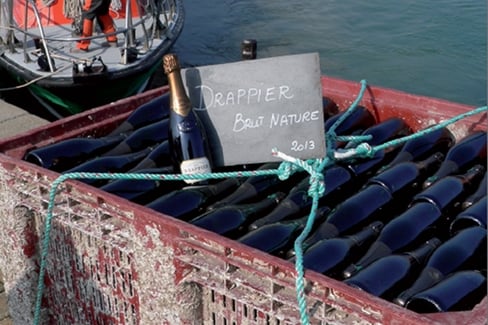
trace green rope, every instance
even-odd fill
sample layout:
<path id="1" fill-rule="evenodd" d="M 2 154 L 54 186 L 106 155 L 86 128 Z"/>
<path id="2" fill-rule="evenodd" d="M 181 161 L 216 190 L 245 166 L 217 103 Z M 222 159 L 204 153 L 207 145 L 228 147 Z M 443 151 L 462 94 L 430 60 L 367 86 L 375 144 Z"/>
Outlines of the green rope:
<path id="1" fill-rule="evenodd" d="M 296 255 L 295 264 L 296 274 L 296 294 L 300 313 L 301 323 L 305 325 L 309 324 L 304 287 L 304 273 L 302 244 L 311 231 L 316 215 L 319 199 L 325 191 L 325 185 L 322 170 L 339 160 L 362 157 L 372 157 L 377 152 L 391 146 L 396 146 L 407 141 L 446 126 L 466 117 L 487 111 L 487 105 L 465 113 L 426 129 L 410 135 L 373 147 L 360 141 L 368 140 L 369 136 L 356 136 L 338 137 L 335 133 L 336 128 L 356 108 L 362 97 L 366 88 L 366 83 L 363 79 L 361 83 L 361 89 L 358 96 L 345 113 L 334 124 L 327 133 L 326 139 L 328 143 L 326 157 L 319 159 L 313 159 L 305 161 L 292 157 L 273 149 L 271 154 L 283 160 L 277 169 L 213 173 L 206 173 L 189 175 L 175 174 L 108 173 L 69 173 L 60 175 L 52 184 L 49 194 L 49 200 L 42 244 L 40 266 L 35 305 L 34 325 L 38 325 L 40 320 L 41 304 L 45 287 L 44 280 L 55 198 L 59 185 L 68 179 L 102 179 L 106 180 L 117 179 L 178 181 L 183 180 L 216 179 L 271 175 L 277 175 L 281 180 L 285 180 L 296 171 L 304 170 L 310 174 L 310 185 L 308 193 L 312 198 L 312 207 L 306 225 L 294 243 L 294 247 Z M 337 139 L 354 141 L 361 144 L 354 148 L 343 150 L 334 150 Z"/>
<path id="2" fill-rule="evenodd" d="M 357 97 L 350 106 L 334 123 L 329 129 L 326 134 L 326 156 L 331 159 L 333 159 L 333 155 L 336 148 L 336 142 L 338 137 L 335 131 L 340 125 L 345 120 L 352 114 L 361 100 L 367 87 L 367 80 L 360 80 L 361 87 Z"/>

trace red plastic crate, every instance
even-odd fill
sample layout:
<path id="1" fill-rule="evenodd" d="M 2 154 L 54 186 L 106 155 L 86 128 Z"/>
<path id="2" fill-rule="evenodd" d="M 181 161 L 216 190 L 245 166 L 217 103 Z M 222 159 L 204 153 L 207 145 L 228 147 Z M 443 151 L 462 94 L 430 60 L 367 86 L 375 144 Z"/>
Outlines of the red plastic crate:
<path id="1" fill-rule="evenodd" d="M 300 319 L 295 290 L 295 270 L 293 264 L 236 242 L 104 192 L 81 182 L 70 180 L 62 184 L 56 197 L 47 265 L 42 315 L 42 324 L 290 324 L 298 324 Z M 43 231 L 50 187 L 59 174 L 22 161 L 23 154 L 30 148 L 76 136 L 102 136 L 119 124 L 136 107 L 165 92 L 168 88 L 159 88 L 140 95 L 97 108 L 0 141 L 0 257 L 11 316 L 16 324 L 32 324 L 39 267 L 40 235 Z M 314 272 L 306 271 L 307 307 L 313 324 L 487 324 L 488 302 L 487 297 L 471 311 L 430 314 L 418 314 Z M 394 116 L 401 116 L 416 130 L 469 110 L 473 107 L 377 87 L 369 87 L 360 103 L 373 111 L 379 121 Z M 345 110 L 355 99 L 360 89 L 360 83 L 322 77 L 323 93 Z M 486 114 L 479 114 L 458 122 L 450 128 L 459 139 L 470 130 L 487 127 Z"/>

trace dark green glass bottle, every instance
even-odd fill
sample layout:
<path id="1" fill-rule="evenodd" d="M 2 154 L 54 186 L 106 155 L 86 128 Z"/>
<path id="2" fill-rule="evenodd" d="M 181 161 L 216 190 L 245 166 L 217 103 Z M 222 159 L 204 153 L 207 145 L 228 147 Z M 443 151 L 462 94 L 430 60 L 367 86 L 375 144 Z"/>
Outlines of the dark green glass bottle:
<path id="1" fill-rule="evenodd" d="M 475 204 L 472 205 L 458 214 L 451 223 L 449 228 L 451 236 L 455 235 L 458 232 L 463 229 L 471 227 L 478 227 L 487 228 L 487 196 L 485 195 L 482 199 L 478 200 Z"/>
<path id="2" fill-rule="evenodd" d="M 487 190 L 487 186 L 488 176 L 485 170 L 485 174 L 480 182 L 479 186 L 478 187 L 475 191 L 475 192 L 470 195 L 463 201 L 462 205 L 462 209 L 466 209 L 473 205 L 474 204 L 479 200 L 480 200 L 487 195 L 488 191 Z"/>
<path id="3" fill-rule="evenodd" d="M 306 174 L 305 172 L 296 172 L 286 180 L 280 180 L 276 174 L 251 176 L 245 179 L 241 185 L 234 191 L 208 207 L 208 210 L 211 210 L 222 207 L 227 205 L 245 203 L 250 203 L 254 201 L 258 201 L 273 193 L 278 191 L 282 192 L 286 192 L 304 178 Z M 280 164 L 279 162 L 264 163 L 256 169 L 257 171 L 268 170 L 273 170 L 278 168 Z"/>
<path id="4" fill-rule="evenodd" d="M 420 313 L 452 312 L 457 311 L 471 311 L 474 307 L 480 303 L 487 294 L 487 284 L 485 275 L 478 271 L 472 270 L 464 270 L 452 274 L 445 279 L 433 286 L 417 294 L 410 298 L 405 307 L 410 310 Z"/>
<path id="5" fill-rule="evenodd" d="M 375 221 L 354 234 L 347 236 L 321 240 L 311 246 L 304 252 L 303 259 L 303 264 L 305 268 L 318 272 L 337 279 L 341 277 L 340 271 L 350 263 L 360 256 L 377 236 L 383 227 L 383 223 L 379 221 Z M 290 259 L 295 261 L 295 256 Z"/>
<path id="6" fill-rule="evenodd" d="M 481 164 L 486 166 L 487 138 L 487 132 L 484 130 L 479 130 L 472 133 L 462 139 L 447 152 L 446 157 L 443 163 L 435 173 L 424 182 L 423 186 L 425 189 L 446 176 L 465 172 L 468 169 L 477 164 Z"/>
<path id="7" fill-rule="evenodd" d="M 263 214 L 267 213 L 271 209 L 286 195 L 281 192 L 277 192 L 256 203 L 250 203 L 229 205 L 209 211 L 189 221 L 190 223 L 200 227 L 233 239 L 237 238 L 243 235 L 246 231 L 247 226 L 254 220 Z"/>
<path id="8" fill-rule="evenodd" d="M 398 152 L 390 162 L 379 169 L 378 174 L 389 168 L 402 162 L 423 160 L 437 152 L 439 152 L 445 155 L 448 150 L 455 144 L 455 136 L 446 128 L 440 128 L 425 134 L 421 136 L 415 137 L 403 144 Z"/>
<path id="9" fill-rule="evenodd" d="M 418 293 L 435 285 L 451 273 L 462 270 L 482 270 L 486 271 L 487 255 L 487 230 L 479 227 L 472 227 L 463 230 L 437 248 L 432 254 L 420 274 L 412 285 L 407 289 L 398 295 L 393 301 L 399 305 L 404 306 L 408 300 Z"/>
<path id="10" fill-rule="evenodd" d="M 308 193 L 310 185 L 310 176 L 308 176 L 290 190 L 288 194 L 270 213 L 254 222 L 249 226 L 249 230 L 254 230 L 265 225 L 294 218 L 309 211 L 312 205 L 313 199 Z M 346 193 L 351 194 L 353 185 L 358 184 L 346 168 L 339 166 L 334 166 L 323 171 L 325 191 L 318 202 L 328 206 L 334 206 L 340 199 L 345 197 Z"/>
<path id="11" fill-rule="evenodd" d="M 112 135 L 116 135 L 125 133 L 129 133 L 144 126 L 148 125 L 169 117 L 169 97 L 170 99 L 169 92 L 154 98 L 138 107 L 119 125 L 109 134 Z"/>
<path id="12" fill-rule="evenodd" d="M 72 138 L 31 150 L 27 152 L 23 159 L 38 166 L 58 172 L 63 172 L 78 165 L 96 157 L 113 147 L 125 139 L 128 135 L 122 134 L 98 138 Z"/>
<path id="13" fill-rule="evenodd" d="M 142 179 L 116 179 L 100 187 L 100 189 L 139 204 L 145 205 L 170 192 L 181 189 L 186 183 L 179 181 L 173 181 Z M 146 174 L 174 174 L 173 166 L 165 166 L 163 167 L 159 167 L 143 169 L 138 169 L 137 173 Z"/>
<path id="14" fill-rule="evenodd" d="M 89 160 L 73 168 L 66 171 L 66 173 L 79 173 L 83 172 L 96 173 L 121 173 L 126 172 L 132 168 L 145 158 L 152 150 L 152 148 L 147 148 L 140 151 L 117 156 L 99 157 Z M 79 179 L 79 181 L 98 187 L 106 184 L 108 180 L 102 179 L 97 179 L 88 178 L 84 179 Z"/>
<path id="15" fill-rule="evenodd" d="M 234 190 L 240 183 L 240 179 L 236 178 L 230 178 L 218 182 L 214 184 L 201 185 L 195 186 L 188 186 L 164 195 L 149 203 L 145 206 L 157 211 L 179 219 L 187 220 L 191 219 L 204 212 L 208 205 L 211 204 L 223 196 L 228 192 Z"/>
<path id="16" fill-rule="evenodd" d="M 128 153 L 140 151 L 148 147 L 156 146 L 160 143 L 168 139 L 169 119 L 164 119 L 140 128 L 129 135 L 125 139 L 109 150 L 103 153 L 101 156 L 116 156 Z"/>
<path id="17" fill-rule="evenodd" d="M 467 183 L 466 177 L 471 179 L 477 175 L 476 170 L 471 173 L 461 176 L 449 176 L 440 181 L 416 195 L 414 200 L 409 208 L 388 222 L 378 237 L 365 254 L 358 261 L 353 263 L 344 270 L 343 277 L 348 278 L 378 259 L 401 250 L 409 249 L 430 237 L 434 235 L 442 240 L 446 240 L 448 236 L 448 227 L 452 217 L 453 209 L 459 207 L 461 201 L 458 197 L 464 197 Z M 385 174 L 406 163 L 402 163 L 385 171 Z"/>
<path id="18" fill-rule="evenodd" d="M 432 238 L 414 250 L 403 253 L 388 255 L 377 260 L 351 277 L 344 281 L 347 285 L 353 286 L 376 296 L 381 297 L 387 300 L 391 300 L 413 283 L 427 260 L 435 249 L 442 243 L 438 238 Z"/>
<path id="19" fill-rule="evenodd" d="M 265 225 L 247 233 L 238 239 L 238 241 L 252 247 L 268 253 L 274 255 L 284 258 L 286 251 L 292 248 L 296 238 L 303 230 L 309 218 L 309 214 L 296 219 L 277 222 Z M 316 226 L 322 222 L 330 211 L 329 207 L 321 207 L 317 209 L 315 216 L 314 225 Z"/>

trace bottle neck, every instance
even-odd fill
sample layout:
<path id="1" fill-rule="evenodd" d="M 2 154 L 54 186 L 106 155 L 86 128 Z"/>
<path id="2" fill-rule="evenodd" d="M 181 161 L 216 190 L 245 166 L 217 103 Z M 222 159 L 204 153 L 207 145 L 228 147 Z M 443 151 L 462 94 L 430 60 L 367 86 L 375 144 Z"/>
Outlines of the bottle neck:
<path id="1" fill-rule="evenodd" d="M 471 168 L 470 168 L 466 174 L 462 175 L 458 175 L 457 177 L 461 178 L 462 181 L 465 186 L 465 187 L 470 186 L 474 183 L 478 182 L 481 176 L 482 177 L 483 176 L 485 172 L 485 168 L 481 165 L 476 165 Z"/>
<path id="2" fill-rule="evenodd" d="M 465 174 L 452 176 L 448 176 L 438 181 L 415 196 L 412 201 L 412 204 L 421 201 L 427 201 L 437 206 L 443 212 L 453 207 L 458 208 L 458 203 L 461 204 L 468 192 L 467 190 L 471 189 L 478 182 L 480 177 L 484 174 L 484 167 L 481 165 L 476 165 L 467 172 Z"/>
<path id="3" fill-rule="evenodd" d="M 170 106 L 172 110 L 176 113 L 181 116 L 187 116 L 191 112 L 192 106 L 191 102 L 186 94 L 185 90 L 179 69 L 176 69 L 167 75 L 169 88 L 170 88 Z"/>
<path id="4" fill-rule="evenodd" d="M 259 214 L 267 212 L 275 206 L 284 198 L 285 194 L 281 192 L 278 192 L 271 195 L 256 203 L 236 204 L 222 207 L 222 209 L 231 208 L 235 208 L 237 209 L 248 218 L 253 218 Z"/>
<path id="5" fill-rule="evenodd" d="M 485 171 L 485 174 L 481 181 L 481 182 L 475 192 L 471 195 L 463 202 L 462 207 L 464 211 L 473 205 L 481 199 L 487 195 L 487 184 L 488 178 Z"/>
<path id="6" fill-rule="evenodd" d="M 318 225 L 324 222 L 331 210 L 328 206 L 322 206 L 317 208 L 313 222 L 314 225 Z M 289 223 L 293 223 L 298 224 L 300 228 L 304 228 L 307 223 L 310 216 L 311 215 L 307 213 L 307 214 L 302 216 L 302 217 L 288 221 Z M 287 223 L 286 220 L 285 223 Z"/>
<path id="7" fill-rule="evenodd" d="M 393 195 L 399 192 L 402 193 L 402 189 L 408 189 L 420 182 L 431 172 L 440 165 L 443 159 L 444 155 L 438 152 L 424 160 L 419 162 L 404 162 L 390 168 L 370 179 L 367 184 L 377 184 L 382 186 L 389 190 Z"/>
<path id="8" fill-rule="evenodd" d="M 424 265 L 427 260 L 435 249 L 440 246 L 441 242 L 438 238 L 432 238 L 426 242 L 414 251 L 406 252 L 405 254 L 409 256 L 412 260 L 413 261 L 419 265 Z"/>
<path id="9" fill-rule="evenodd" d="M 168 83 L 170 91 L 170 102 L 169 102 L 171 110 L 181 116 L 185 117 L 191 112 L 192 106 L 191 102 L 188 97 L 182 81 L 180 64 L 176 55 L 171 53 L 167 54 L 163 57 L 163 66 L 166 76 L 167 74 Z"/>
<path id="10" fill-rule="evenodd" d="M 237 178 L 229 178 L 208 186 L 208 189 L 212 196 L 217 197 L 215 196 L 220 196 L 229 191 L 231 191 L 236 188 L 240 185 L 240 180 Z"/>
<path id="11" fill-rule="evenodd" d="M 394 299 L 394 303 L 401 306 L 405 306 L 408 300 L 417 293 L 422 291 L 432 286 L 442 280 L 446 276 L 442 272 L 432 267 L 427 266 L 423 269 L 413 285 L 404 291 Z"/>
<path id="12" fill-rule="evenodd" d="M 366 241 L 375 237 L 380 233 L 384 226 L 384 224 L 383 223 L 379 221 L 375 221 L 366 227 L 362 230 L 352 235 L 348 236 L 348 238 L 352 241 L 353 245 L 358 247 L 363 245 Z"/>

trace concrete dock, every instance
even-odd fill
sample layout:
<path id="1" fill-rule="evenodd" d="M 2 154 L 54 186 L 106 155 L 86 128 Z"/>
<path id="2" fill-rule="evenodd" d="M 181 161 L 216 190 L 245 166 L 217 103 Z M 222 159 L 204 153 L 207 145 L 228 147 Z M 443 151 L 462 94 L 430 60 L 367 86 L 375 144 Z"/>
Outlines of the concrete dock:
<path id="1" fill-rule="evenodd" d="M 4 138 L 13 136 L 42 125 L 48 124 L 49 121 L 34 115 L 16 106 L 6 102 L 0 99 L 0 138 Z M 12 325 L 13 323 L 8 313 L 7 300 L 3 284 L 2 265 L 0 265 L 0 325 Z"/>
<path id="2" fill-rule="evenodd" d="M 0 138 L 10 137 L 20 133 L 45 124 L 50 122 L 32 114 L 18 107 L 4 101 L 0 99 Z"/>

